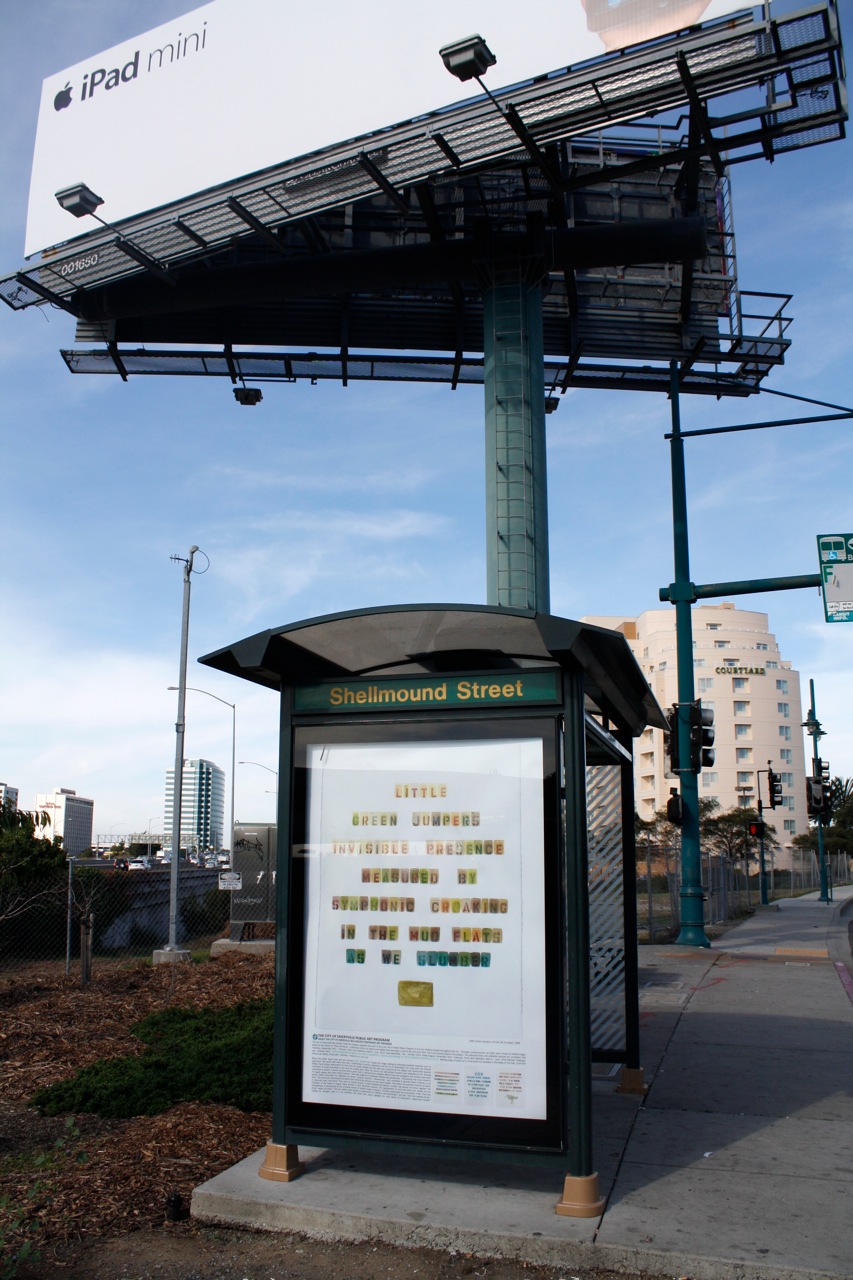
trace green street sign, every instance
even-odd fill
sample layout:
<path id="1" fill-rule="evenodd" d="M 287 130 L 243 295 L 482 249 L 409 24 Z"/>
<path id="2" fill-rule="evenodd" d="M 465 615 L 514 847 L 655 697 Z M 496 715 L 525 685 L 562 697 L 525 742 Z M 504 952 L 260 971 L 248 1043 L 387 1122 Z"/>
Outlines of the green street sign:
<path id="1" fill-rule="evenodd" d="M 563 697 L 559 670 L 549 669 L 535 672 L 506 672 L 460 677 L 449 676 L 375 679 L 344 679 L 294 687 L 294 710 L 300 712 L 362 712 L 415 711 L 532 706 L 559 703 Z"/>
<path id="2" fill-rule="evenodd" d="M 818 534 L 817 541 L 825 616 L 828 623 L 853 621 L 853 533 Z"/>

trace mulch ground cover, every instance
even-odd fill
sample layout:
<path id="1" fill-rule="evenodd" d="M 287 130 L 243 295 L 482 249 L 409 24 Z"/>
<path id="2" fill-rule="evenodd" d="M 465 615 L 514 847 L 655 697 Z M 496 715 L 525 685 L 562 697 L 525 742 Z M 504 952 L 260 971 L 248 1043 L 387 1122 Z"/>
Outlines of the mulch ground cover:
<path id="1" fill-rule="evenodd" d="M 205 1103 L 185 1102 L 158 1116 L 106 1121 L 95 1116 L 43 1117 L 27 1103 L 38 1088 L 70 1077 L 80 1068 L 99 1060 L 140 1054 L 145 1048 L 129 1029 L 145 1015 L 166 1008 L 218 1008 L 273 995 L 273 956 L 232 954 L 205 964 L 97 968 L 86 987 L 60 967 L 40 966 L 0 979 L 0 1255 L 5 1247 L 6 1265 L 26 1238 L 43 1251 L 60 1242 L 116 1234 L 163 1223 L 167 1196 L 176 1192 L 186 1208 L 194 1187 L 263 1146 L 271 1131 L 271 1117 Z"/>

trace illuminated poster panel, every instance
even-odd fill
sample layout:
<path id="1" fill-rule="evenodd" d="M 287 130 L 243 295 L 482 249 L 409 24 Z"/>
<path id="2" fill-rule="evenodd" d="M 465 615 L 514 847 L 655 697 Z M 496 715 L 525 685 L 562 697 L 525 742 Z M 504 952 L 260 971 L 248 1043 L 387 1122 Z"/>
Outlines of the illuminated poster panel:
<path id="1" fill-rule="evenodd" d="M 43 82 L 30 190 L 25 249 L 27 256 L 95 229 L 91 218 L 77 221 L 54 200 L 56 191 L 83 182 L 104 200 L 98 214 L 110 224 L 322 148 L 479 94 L 479 88 L 452 80 L 437 54 L 441 46 L 479 31 L 499 60 L 488 76 L 492 89 L 598 56 L 605 51 L 748 6 L 726 0 L 534 0 L 523 9 L 502 0 L 431 0 L 428 5 L 408 5 L 389 22 L 388 0 L 332 1 L 321 10 L 297 0 L 215 0 L 51 75 Z"/>
<path id="2" fill-rule="evenodd" d="M 302 1093 L 303 1102 L 442 1114 L 537 1120 L 546 1118 L 546 948 L 543 787 L 543 740 L 539 737 L 495 738 L 484 721 L 481 737 L 466 741 L 314 742 L 306 748 L 305 939 Z"/>

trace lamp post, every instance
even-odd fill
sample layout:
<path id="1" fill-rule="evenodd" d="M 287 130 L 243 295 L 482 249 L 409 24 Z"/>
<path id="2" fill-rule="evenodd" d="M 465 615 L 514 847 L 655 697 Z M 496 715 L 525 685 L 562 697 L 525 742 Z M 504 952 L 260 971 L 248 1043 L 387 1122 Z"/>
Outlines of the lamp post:
<path id="1" fill-rule="evenodd" d="M 197 687 L 187 686 L 188 690 L 204 694 L 218 701 L 231 708 L 232 712 L 231 775 L 230 818 L 229 853 L 233 848 L 233 840 L 235 805 L 235 766 L 236 744 L 236 705 L 206 690 Z M 174 690 L 175 686 L 168 686 L 169 690 Z"/>
<path id="2" fill-rule="evenodd" d="M 821 781 L 821 763 L 819 755 L 819 738 L 826 736 L 816 716 L 814 679 L 810 679 L 810 708 L 803 726 L 813 741 L 813 778 Z M 822 812 L 817 814 L 818 824 L 818 860 L 820 889 L 819 900 L 828 904 L 830 900 L 829 887 L 823 834 L 824 818 Z"/>
<path id="3" fill-rule="evenodd" d="M 155 818 L 159 819 L 161 815 L 155 815 L 149 818 L 146 831 L 147 837 L 147 856 L 151 857 L 151 825 Z"/>
<path id="4" fill-rule="evenodd" d="M 181 836 L 183 767 L 184 753 L 186 673 L 187 664 L 191 579 L 194 555 L 200 549 L 196 546 L 192 546 L 186 559 L 176 556 L 170 558 L 182 563 L 184 580 L 177 711 L 175 763 L 173 781 L 173 806 L 172 843 L 170 871 L 169 916 L 168 942 L 165 948 L 155 951 L 154 963 L 167 962 L 189 958 L 189 953 L 179 948 L 177 944 L 178 876 Z"/>

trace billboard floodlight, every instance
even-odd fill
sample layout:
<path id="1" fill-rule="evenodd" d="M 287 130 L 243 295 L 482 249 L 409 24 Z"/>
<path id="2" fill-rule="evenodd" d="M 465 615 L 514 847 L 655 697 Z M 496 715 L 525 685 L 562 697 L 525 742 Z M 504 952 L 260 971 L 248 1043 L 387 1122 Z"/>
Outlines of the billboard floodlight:
<path id="1" fill-rule="evenodd" d="M 94 214 L 95 209 L 104 203 L 85 183 L 79 183 L 54 193 L 61 208 L 78 218 Z"/>
<path id="2" fill-rule="evenodd" d="M 236 401 L 240 404 L 246 406 L 253 406 L 259 403 L 263 397 L 259 387 L 234 387 L 233 392 Z"/>
<path id="3" fill-rule="evenodd" d="M 445 67 L 450 73 L 462 81 L 480 77 L 487 69 L 495 64 L 497 59 L 488 47 L 483 37 L 479 35 L 473 35 L 443 46 L 439 51 Z"/>

